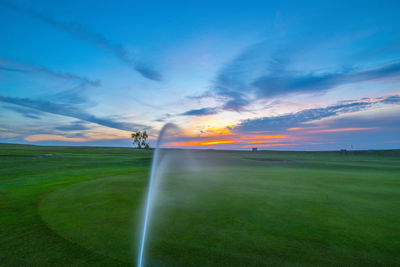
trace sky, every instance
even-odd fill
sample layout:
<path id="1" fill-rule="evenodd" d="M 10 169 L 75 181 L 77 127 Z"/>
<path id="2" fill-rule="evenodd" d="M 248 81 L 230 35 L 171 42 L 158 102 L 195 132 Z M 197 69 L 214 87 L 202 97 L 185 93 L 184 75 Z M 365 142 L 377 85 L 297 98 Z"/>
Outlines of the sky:
<path id="1" fill-rule="evenodd" d="M 0 1 L 0 142 L 45 145 L 100 146 L 132 146 L 131 132 L 147 130 L 152 147 L 164 123 L 175 123 L 181 131 L 165 143 L 171 147 L 217 149 L 250 149 L 254 147 L 271 150 L 400 149 L 400 38 L 399 1 L 130 1 Z"/>

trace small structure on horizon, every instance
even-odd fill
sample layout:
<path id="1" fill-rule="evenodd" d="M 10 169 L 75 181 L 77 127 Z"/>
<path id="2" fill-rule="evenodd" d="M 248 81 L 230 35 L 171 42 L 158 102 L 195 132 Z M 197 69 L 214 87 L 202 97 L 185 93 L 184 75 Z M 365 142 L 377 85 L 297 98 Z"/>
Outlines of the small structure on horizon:
<path id="1" fill-rule="evenodd" d="M 347 149 L 341 149 L 340 152 L 344 154 L 345 153 L 347 152 Z"/>
<path id="2" fill-rule="evenodd" d="M 258 150 L 258 148 L 257 147 L 253 147 L 252 150 L 252 152 L 257 152 Z"/>

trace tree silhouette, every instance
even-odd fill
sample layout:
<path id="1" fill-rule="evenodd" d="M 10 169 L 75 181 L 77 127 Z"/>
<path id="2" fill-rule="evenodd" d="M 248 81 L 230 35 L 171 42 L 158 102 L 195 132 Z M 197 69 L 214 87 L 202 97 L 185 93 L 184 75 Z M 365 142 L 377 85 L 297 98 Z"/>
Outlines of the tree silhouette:
<path id="1" fill-rule="evenodd" d="M 142 131 L 137 131 L 139 132 L 132 133 L 131 136 L 133 139 L 133 144 L 137 146 L 138 149 L 143 149 L 141 148 L 147 149 L 149 148 L 149 144 L 147 142 L 148 135 L 146 131 L 140 132 Z"/>

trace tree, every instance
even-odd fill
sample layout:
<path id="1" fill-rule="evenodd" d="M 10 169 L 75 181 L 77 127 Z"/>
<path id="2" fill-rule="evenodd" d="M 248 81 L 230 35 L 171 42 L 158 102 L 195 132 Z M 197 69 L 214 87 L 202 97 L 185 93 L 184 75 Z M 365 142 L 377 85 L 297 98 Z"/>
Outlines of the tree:
<path id="1" fill-rule="evenodd" d="M 147 140 L 148 136 L 147 132 L 145 131 L 142 132 L 138 131 L 139 132 L 132 133 L 131 136 L 133 139 L 133 144 L 137 145 L 137 148 L 140 149 L 142 148 L 147 149 L 149 148 L 149 145 L 146 140 Z"/>

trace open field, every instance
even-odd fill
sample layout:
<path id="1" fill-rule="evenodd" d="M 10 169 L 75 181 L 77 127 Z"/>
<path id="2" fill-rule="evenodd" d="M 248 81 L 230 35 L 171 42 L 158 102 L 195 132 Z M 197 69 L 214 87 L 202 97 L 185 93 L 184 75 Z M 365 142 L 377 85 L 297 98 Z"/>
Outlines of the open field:
<path id="1" fill-rule="evenodd" d="M 400 150 L 338 153 L 340 152 L 282 152 L 194 151 L 190 152 L 172 151 L 171 164 L 178 166 L 166 170 L 166 177 L 155 214 L 149 242 L 148 265 L 161 266 L 274 266 L 400 265 Z M 130 266 L 135 260 L 140 214 L 149 175 L 152 151 L 140 151 L 128 148 L 82 147 L 52 147 L 0 144 L 0 266 L 94 266 Z"/>

